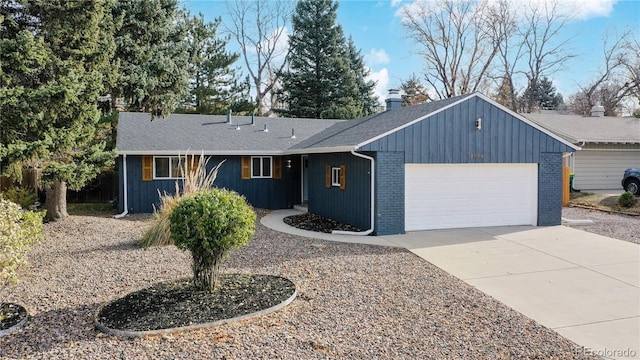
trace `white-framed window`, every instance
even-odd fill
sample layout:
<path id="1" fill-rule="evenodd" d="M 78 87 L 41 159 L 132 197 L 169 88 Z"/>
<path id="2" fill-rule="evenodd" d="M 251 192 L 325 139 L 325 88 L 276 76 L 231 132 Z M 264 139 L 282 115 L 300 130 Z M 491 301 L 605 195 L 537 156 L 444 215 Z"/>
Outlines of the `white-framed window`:
<path id="1" fill-rule="evenodd" d="M 181 171 L 180 157 L 176 156 L 154 156 L 153 169 L 154 179 L 174 179 L 183 178 Z"/>
<path id="2" fill-rule="evenodd" d="M 273 160 L 272 156 L 251 156 L 251 178 L 272 178 L 273 168 Z"/>
<path id="3" fill-rule="evenodd" d="M 340 187 L 341 185 L 341 168 L 339 167 L 332 167 L 331 172 L 331 185 L 336 187 Z"/>

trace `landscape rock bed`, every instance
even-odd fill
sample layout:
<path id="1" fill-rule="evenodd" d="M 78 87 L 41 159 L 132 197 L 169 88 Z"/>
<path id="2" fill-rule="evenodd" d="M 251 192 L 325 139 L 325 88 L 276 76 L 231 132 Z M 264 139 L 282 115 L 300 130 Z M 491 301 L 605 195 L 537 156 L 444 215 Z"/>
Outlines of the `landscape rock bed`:
<path id="1" fill-rule="evenodd" d="M 574 207 L 563 208 L 563 217 L 570 219 L 587 220 L 592 220 L 594 223 L 587 225 L 577 225 L 575 228 L 605 236 L 613 237 L 617 239 L 640 244 L 640 216 L 634 216 L 615 214 L 600 211 Z"/>
<path id="2" fill-rule="evenodd" d="M 105 334 L 95 329 L 93 319 L 100 307 L 133 291 L 149 287 L 160 282 L 191 276 L 190 255 L 172 246 L 144 249 L 139 245 L 142 234 L 149 223 L 148 216 L 132 215 L 120 220 L 104 217 L 71 216 L 67 221 L 45 224 L 45 240 L 34 246 L 28 258 L 30 266 L 21 273 L 21 281 L 10 288 L 3 300 L 21 304 L 30 311 L 31 318 L 20 329 L 0 339 L 0 356 L 4 359 L 308 359 L 346 358 L 359 359 L 453 359 L 504 358 L 519 359 L 584 358 L 577 345 L 403 249 L 315 240 L 276 232 L 257 224 L 256 235 L 245 248 L 232 253 L 223 269 L 225 273 L 268 274 L 285 277 L 295 283 L 298 296 L 289 306 L 270 314 L 211 328 L 131 339 Z"/>

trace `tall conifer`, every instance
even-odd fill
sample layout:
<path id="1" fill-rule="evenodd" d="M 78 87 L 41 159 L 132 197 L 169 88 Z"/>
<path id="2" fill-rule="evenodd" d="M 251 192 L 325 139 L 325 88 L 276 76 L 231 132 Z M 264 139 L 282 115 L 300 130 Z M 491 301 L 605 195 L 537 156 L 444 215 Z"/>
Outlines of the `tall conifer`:
<path id="1" fill-rule="evenodd" d="M 337 2 L 330 0 L 301 0 L 297 4 L 292 20 L 293 32 L 289 40 L 290 51 L 287 58 L 290 67 L 281 74 L 282 88 L 278 95 L 282 107 L 277 112 L 288 117 L 352 119 L 363 115 L 363 106 L 358 94 L 356 75 L 351 68 L 349 52 L 341 26 L 336 23 Z"/>

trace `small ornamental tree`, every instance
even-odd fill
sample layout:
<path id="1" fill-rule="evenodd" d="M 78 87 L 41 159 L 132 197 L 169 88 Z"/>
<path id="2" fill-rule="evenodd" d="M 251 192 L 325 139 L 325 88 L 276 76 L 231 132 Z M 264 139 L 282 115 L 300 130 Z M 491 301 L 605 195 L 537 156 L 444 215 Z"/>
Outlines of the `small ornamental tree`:
<path id="1" fill-rule="evenodd" d="M 232 191 L 214 188 L 206 191 L 201 191 L 189 196 L 183 197 L 175 206 L 170 216 L 170 224 L 171 234 L 177 247 L 183 250 L 189 250 L 193 258 L 193 283 L 196 290 L 201 291 L 211 292 L 219 285 L 220 267 L 222 261 L 233 249 L 246 245 L 249 239 L 253 236 L 256 216 L 254 211 L 247 203 L 244 197 Z"/>

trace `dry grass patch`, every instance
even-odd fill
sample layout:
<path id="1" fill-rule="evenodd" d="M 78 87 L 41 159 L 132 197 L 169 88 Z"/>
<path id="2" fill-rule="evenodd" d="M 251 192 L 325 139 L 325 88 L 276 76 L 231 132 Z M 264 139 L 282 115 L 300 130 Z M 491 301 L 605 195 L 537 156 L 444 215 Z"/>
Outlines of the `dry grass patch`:
<path id="1" fill-rule="evenodd" d="M 631 215 L 640 215 L 640 201 L 634 206 L 629 208 L 621 207 L 618 203 L 618 198 L 620 195 L 585 193 L 572 193 L 569 206 L 584 207 L 608 212 L 621 213 Z"/>

